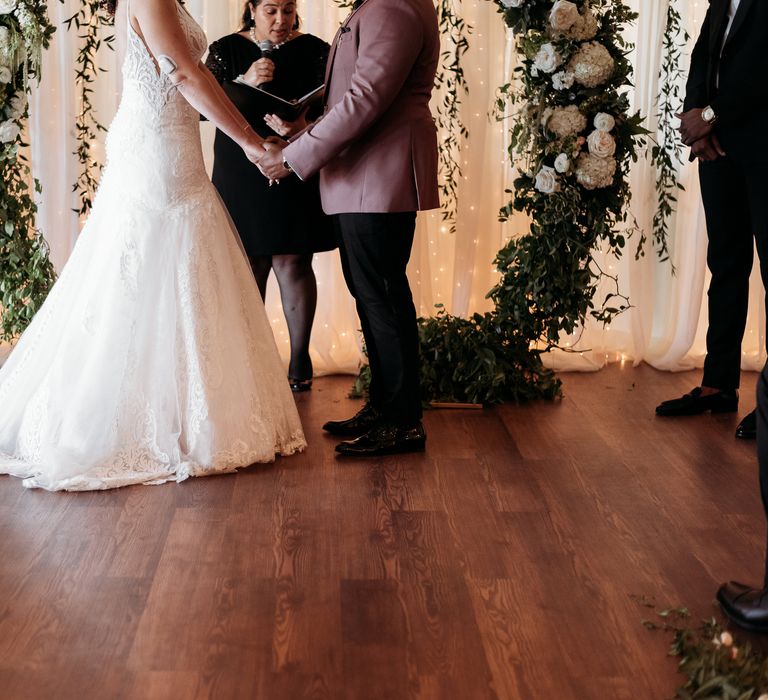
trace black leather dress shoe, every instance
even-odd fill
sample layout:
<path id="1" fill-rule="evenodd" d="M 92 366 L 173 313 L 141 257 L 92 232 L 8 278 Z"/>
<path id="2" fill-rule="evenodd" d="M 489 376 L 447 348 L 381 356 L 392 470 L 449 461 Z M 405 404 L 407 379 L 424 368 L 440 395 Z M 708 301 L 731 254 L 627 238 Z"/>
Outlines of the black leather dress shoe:
<path id="1" fill-rule="evenodd" d="M 328 421 L 322 426 L 323 430 L 334 435 L 354 437 L 364 434 L 373 428 L 381 419 L 381 413 L 368 402 L 356 415 L 349 419 L 336 421 Z"/>
<path id="2" fill-rule="evenodd" d="M 679 398 L 662 402 L 655 410 L 658 416 L 680 416 L 695 415 L 709 411 L 713 413 L 724 413 L 738 411 L 738 394 L 734 391 L 720 391 L 713 394 L 703 395 L 701 387 L 697 387 L 689 393 Z"/>
<path id="3" fill-rule="evenodd" d="M 754 410 L 746 415 L 739 424 L 735 433 L 735 437 L 740 439 L 751 440 L 756 439 L 756 434 L 757 430 L 756 425 L 756 413 Z"/>
<path id="4" fill-rule="evenodd" d="M 423 426 L 420 422 L 418 425 L 412 428 L 404 428 L 389 424 L 385 424 L 375 427 L 363 435 L 350 442 L 342 442 L 336 446 L 336 451 L 342 455 L 364 457 L 421 451 L 425 450 L 426 436 Z"/>
<path id="5" fill-rule="evenodd" d="M 755 589 L 740 583 L 731 581 L 721 586 L 717 593 L 717 599 L 723 611 L 730 620 L 744 629 L 755 632 L 768 633 L 768 588 L 762 589 Z"/>

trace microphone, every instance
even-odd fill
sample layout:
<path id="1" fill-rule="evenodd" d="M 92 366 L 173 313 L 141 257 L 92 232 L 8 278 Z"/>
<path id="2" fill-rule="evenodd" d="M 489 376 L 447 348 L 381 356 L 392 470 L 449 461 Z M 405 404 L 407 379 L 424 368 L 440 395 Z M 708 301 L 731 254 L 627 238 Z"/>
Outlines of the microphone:
<path id="1" fill-rule="evenodd" d="M 273 52 L 275 47 L 274 43 L 268 39 L 256 41 L 258 47 L 260 50 L 263 58 L 269 58 Z M 259 86 L 262 90 L 266 90 L 271 83 L 271 81 L 263 83 Z"/>
<path id="2" fill-rule="evenodd" d="M 271 54 L 274 49 L 274 43 L 268 39 L 260 40 L 256 43 L 261 52 L 263 57 L 267 57 Z"/>

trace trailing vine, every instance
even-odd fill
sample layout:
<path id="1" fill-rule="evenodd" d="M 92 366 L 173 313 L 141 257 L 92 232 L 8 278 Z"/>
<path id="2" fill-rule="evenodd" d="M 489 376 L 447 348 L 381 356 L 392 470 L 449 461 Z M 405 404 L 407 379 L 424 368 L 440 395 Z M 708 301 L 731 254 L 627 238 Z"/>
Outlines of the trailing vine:
<path id="1" fill-rule="evenodd" d="M 679 180 L 680 167 L 683 161 L 684 146 L 674 125 L 676 116 L 682 104 L 681 88 L 684 76 L 682 65 L 683 50 L 687 44 L 690 35 L 683 29 L 681 15 L 676 6 L 676 0 L 669 0 L 663 43 L 662 59 L 659 74 L 660 93 L 657 100 L 658 140 L 651 149 L 652 163 L 656 169 L 656 183 L 657 209 L 653 218 L 653 244 L 660 259 L 664 261 L 669 260 L 669 222 L 676 208 L 678 191 L 685 190 Z M 638 256 L 643 254 L 646 236 L 642 234 L 638 247 Z"/>
<path id="2" fill-rule="evenodd" d="M 77 144 L 75 153 L 80 164 L 80 171 L 77 179 L 73 186 L 73 191 L 77 192 L 80 200 L 79 215 L 85 215 L 90 211 L 102 168 L 102 164 L 93 157 L 92 150 L 100 132 L 105 132 L 106 128 L 96 117 L 91 100 L 93 86 L 99 72 L 106 72 L 96 64 L 97 53 L 103 44 L 111 48 L 115 37 L 111 34 L 101 38 L 100 33 L 103 26 L 111 24 L 110 19 L 100 10 L 101 0 L 83 0 L 77 12 L 63 22 L 69 31 L 75 28 L 82 43 L 76 59 L 76 83 L 79 93 L 79 107 L 75 125 Z"/>
<path id="3" fill-rule="evenodd" d="M 442 94 L 442 99 L 437 108 L 436 122 L 439 132 L 445 135 L 438 143 L 442 219 L 447 223 L 450 234 L 455 232 L 458 207 L 458 185 L 461 174 L 460 160 L 463 141 L 469 138 L 469 133 L 460 116 L 461 96 L 468 94 L 468 87 L 463 68 L 462 59 L 469 47 L 468 36 L 471 32 L 471 28 L 460 16 L 457 10 L 462 0 L 438 0 L 437 9 L 440 33 L 448 47 L 441 53 L 441 62 L 435 80 L 435 89 L 437 94 Z"/>
<path id="4" fill-rule="evenodd" d="M 48 46 L 55 30 L 48 20 L 44 0 L 0 0 L 0 174 L 3 178 L 0 195 L 0 340 L 12 340 L 23 332 L 44 300 L 54 280 L 54 270 L 49 260 L 47 246 L 40 232 L 35 228 L 34 219 L 37 209 L 31 189 L 40 193 L 40 183 L 35 179 L 30 188 L 30 167 L 23 150 L 22 131 L 28 115 L 28 87 L 30 77 L 39 80 L 42 50 Z"/>

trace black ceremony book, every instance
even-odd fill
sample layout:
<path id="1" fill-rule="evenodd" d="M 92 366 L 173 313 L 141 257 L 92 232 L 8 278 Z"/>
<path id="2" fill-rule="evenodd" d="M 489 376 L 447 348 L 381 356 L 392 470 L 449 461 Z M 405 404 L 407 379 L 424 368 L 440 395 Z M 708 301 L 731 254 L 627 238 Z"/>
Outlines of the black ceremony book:
<path id="1" fill-rule="evenodd" d="M 271 93 L 260 87 L 253 87 L 238 77 L 233 81 L 234 85 L 241 86 L 249 91 L 248 98 L 249 103 L 265 114 L 274 114 L 287 121 L 294 121 L 306 108 L 322 99 L 324 92 L 324 83 L 296 100 L 286 100 Z"/>

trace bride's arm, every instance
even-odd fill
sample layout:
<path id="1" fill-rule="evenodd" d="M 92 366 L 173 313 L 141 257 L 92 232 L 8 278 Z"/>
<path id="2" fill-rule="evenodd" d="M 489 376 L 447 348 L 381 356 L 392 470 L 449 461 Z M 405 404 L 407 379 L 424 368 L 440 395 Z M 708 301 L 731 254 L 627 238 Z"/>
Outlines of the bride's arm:
<path id="1" fill-rule="evenodd" d="M 255 161 L 263 152 L 263 141 L 231 102 L 219 85 L 204 66 L 190 55 L 185 36 L 178 17 L 177 0 L 132 0 L 131 9 L 145 44 L 155 59 L 161 70 L 165 72 L 187 101 L 220 130 L 225 133 L 244 149 L 249 158 Z"/>

